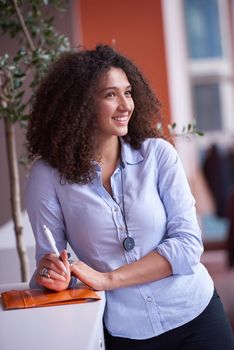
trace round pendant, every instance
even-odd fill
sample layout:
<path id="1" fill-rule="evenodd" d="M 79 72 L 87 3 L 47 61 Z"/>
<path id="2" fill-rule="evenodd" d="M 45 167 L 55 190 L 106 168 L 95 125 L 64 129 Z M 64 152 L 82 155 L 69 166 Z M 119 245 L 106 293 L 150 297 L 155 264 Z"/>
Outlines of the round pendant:
<path id="1" fill-rule="evenodd" d="M 125 238 L 123 242 L 124 249 L 127 251 L 129 251 L 133 249 L 135 245 L 135 242 L 133 238 L 129 236 Z"/>

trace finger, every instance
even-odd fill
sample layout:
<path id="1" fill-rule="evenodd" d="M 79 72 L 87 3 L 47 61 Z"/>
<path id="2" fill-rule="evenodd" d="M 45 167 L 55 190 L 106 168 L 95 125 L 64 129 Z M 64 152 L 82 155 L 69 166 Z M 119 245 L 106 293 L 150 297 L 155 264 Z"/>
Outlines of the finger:
<path id="1" fill-rule="evenodd" d="M 78 260 L 76 261 L 70 265 L 70 272 L 73 274 L 79 279 L 83 282 L 84 282 L 84 278 L 86 273 L 85 274 L 84 265 L 81 261 Z"/>
<path id="2" fill-rule="evenodd" d="M 65 274 L 71 274 L 68 271 L 70 270 L 69 267 L 70 264 L 69 264 L 67 251 L 65 250 L 63 250 L 60 254 L 60 255 L 59 259 L 61 263 L 60 262 L 60 267 L 63 267 L 63 272 L 64 270 Z"/>
<path id="3" fill-rule="evenodd" d="M 49 271 L 50 270 L 46 267 L 41 267 L 43 268 L 39 268 L 37 272 L 39 275 L 45 277 L 50 278 Z"/>
<path id="4" fill-rule="evenodd" d="M 60 258 L 63 262 L 67 270 L 68 272 L 69 270 L 69 275 L 71 271 L 70 268 L 73 262 L 73 260 L 70 260 L 70 258 L 71 254 L 66 251 L 68 250 L 65 250 L 61 252 L 60 257 Z"/>
<path id="5" fill-rule="evenodd" d="M 48 268 L 46 269 L 52 270 L 62 275 L 66 275 L 65 274 L 61 268 L 57 266 L 59 265 L 55 263 L 50 260 L 44 260 L 40 263 L 39 268 L 39 269 Z"/>
<path id="6" fill-rule="evenodd" d="M 66 276 L 61 275 L 61 274 L 54 271 L 55 270 L 50 270 L 48 271 L 49 275 L 49 278 L 56 281 L 66 282 L 67 280 Z"/>
<path id="7" fill-rule="evenodd" d="M 66 268 L 64 264 L 61 260 L 56 254 L 52 253 L 47 253 L 41 261 L 40 264 L 41 267 L 47 267 L 52 270 L 63 275 L 65 275 L 68 273 L 68 269 Z"/>
<path id="8" fill-rule="evenodd" d="M 62 261 L 66 268 L 68 268 L 70 264 L 69 263 L 68 258 L 68 254 L 66 250 L 63 250 L 60 254 L 60 260 Z"/>
<path id="9" fill-rule="evenodd" d="M 68 275 L 67 277 L 63 275 L 62 276 L 60 272 L 57 272 L 52 269 L 51 269 L 47 266 L 48 267 L 43 266 L 45 267 L 39 267 L 37 271 L 37 277 L 38 279 L 43 278 L 43 279 L 45 278 L 50 279 L 48 278 L 54 279 L 59 281 L 63 281 L 63 282 L 70 278 Z"/>
<path id="10" fill-rule="evenodd" d="M 36 278 L 37 283 L 42 286 L 51 290 L 60 291 L 67 289 L 68 284 L 69 284 L 68 282 L 60 281 L 49 278 L 43 277 L 39 277 L 41 278 Z"/>

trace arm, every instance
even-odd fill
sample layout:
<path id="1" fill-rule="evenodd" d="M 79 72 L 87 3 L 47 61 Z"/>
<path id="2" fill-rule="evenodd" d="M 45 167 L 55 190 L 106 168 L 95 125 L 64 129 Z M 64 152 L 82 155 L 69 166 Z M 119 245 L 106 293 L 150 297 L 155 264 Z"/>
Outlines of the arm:
<path id="1" fill-rule="evenodd" d="M 43 162 L 38 160 L 32 167 L 26 186 L 26 205 L 29 218 L 35 238 L 36 244 L 36 258 L 37 268 L 32 277 L 29 286 L 33 288 L 41 286 L 57 290 L 66 289 L 70 279 L 69 263 L 67 261 L 67 256 L 64 250 L 66 247 L 65 229 L 62 211 L 56 195 L 54 183 L 54 170 Z M 54 254 L 51 254 L 51 248 L 43 232 L 43 225 L 48 226 L 51 230 L 56 241 L 56 244 L 59 252 L 63 252 L 60 259 Z M 40 272 L 43 267 L 47 267 L 49 270 L 50 279 L 40 276 Z M 67 276 L 63 271 L 64 265 L 65 265 L 68 272 Z"/>
<path id="2" fill-rule="evenodd" d="M 194 199 L 192 195 L 180 160 L 176 151 L 172 145 L 163 141 L 164 145 L 158 153 L 158 190 L 166 211 L 167 219 L 167 226 L 165 236 L 161 243 L 157 246 L 156 251 L 170 262 L 174 274 L 182 275 L 193 274 L 196 266 L 200 261 L 200 257 L 203 251 L 203 246 L 201 232 L 197 219 Z"/>
<path id="3" fill-rule="evenodd" d="M 170 263 L 162 256 L 156 252 L 151 252 L 142 258 L 130 264 L 127 264 L 113 271 L 109 272 L 99 272 L 93 269 L 86 264 L 81 261 L 76 261 L 71 267 L 71 271 L 76 276 L 84 283 L 96 290 L 109 290 L 113 289 L 126 287 L 138 284 L 148 283 L 149 282 L 164 278 L 172 274 L 172 269 Z"/>
<path id="4" fill-rule="evenodd" d="M 98 272 L 92 269 L 82 262 L 78 262 L 73 265 L 72 270 L 77 277 L 87 284 L 96 289 L 108 289 L 119 288 L 154 281 L 164 278 L 173 274 L 184 275 L 194 273 L 194 268 L 199 262 L 203 248 L 200 229 L 196 218 L 195 203 L 189 188 L 186 177 L 175 149 L 169 144 L 164 141 L 162 147 L 156 154 L 157 187 L 166 211 L 167 219 L 166 233 L 159 245 L 151 252 L 137 261 L 133 263 L 123 266 L 111 272 L 103 273 Z"/>

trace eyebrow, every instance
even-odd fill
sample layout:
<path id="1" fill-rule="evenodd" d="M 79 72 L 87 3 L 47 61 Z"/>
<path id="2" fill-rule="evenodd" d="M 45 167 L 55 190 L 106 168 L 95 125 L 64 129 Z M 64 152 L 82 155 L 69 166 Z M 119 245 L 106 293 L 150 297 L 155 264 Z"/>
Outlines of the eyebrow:
<path id="1" fill-rule="evenodd" d="M 118 90 L 119 88 L 115 86 L 109 86 L 111 87 L 107 87 L 102 89 L 98 91 L 98 93 L 105 92 L 107 90 L 112 90 L 110 89 L 114 90 Z M 127 86 L 123 89 L 126 90 L 130 88 L 132 89 L 132 86 L 130 85 Z"/>

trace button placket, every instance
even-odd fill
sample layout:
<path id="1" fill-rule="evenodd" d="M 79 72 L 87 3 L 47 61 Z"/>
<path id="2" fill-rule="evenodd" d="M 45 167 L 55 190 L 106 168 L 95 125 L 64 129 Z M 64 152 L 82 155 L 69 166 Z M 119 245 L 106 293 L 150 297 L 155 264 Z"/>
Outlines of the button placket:
<path id="1" fill-rule="evenodd" d="M 116 228 L 118 235 L 120 243 L 122 243 L 122 240 L 125 238 L 126 232 L 122 215 L 120 209 L 121 208 L 116 207 L 112 207 L 113 216 L 116 227 Z"/>

